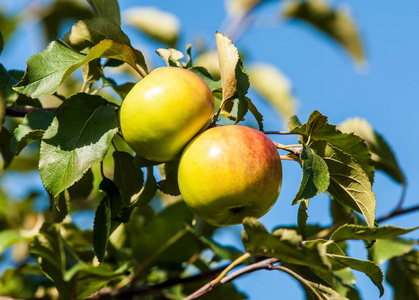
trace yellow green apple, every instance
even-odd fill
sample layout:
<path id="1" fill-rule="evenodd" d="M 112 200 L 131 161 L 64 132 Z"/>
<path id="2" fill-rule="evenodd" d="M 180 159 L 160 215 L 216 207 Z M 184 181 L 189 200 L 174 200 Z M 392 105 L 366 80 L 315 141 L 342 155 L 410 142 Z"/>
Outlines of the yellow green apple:
<path id="1" fill-rule="evenodd" d="M 182 153 L 178 171 L 178 183 L 181 194 L 186 204 L 198 217 L 215 226 L 224 226 L 242 223 L 243 217 L 250 216 L 258 218 L 267 213 L 277 200 L 281 188 L 282 178 L 282 166 L 278 151 L 272 141 L 263 133 L 249 127 L 238 125 L 228 125 L 211 128 L 196 136 L 186 147 Z"/>
<path id="2" fill-rule="evenodd" d="M 123 137 L 131 148 L 139 155 L 150 160 L 160 162 L 166 162 L 177 158 L 187 143 L 198 133 L 209 125 L 214 114 L 214 100 L 211 91 L 202 79 L 192 72 L 185 69 L 173 67 L 162 67 L 154 70 L 135 85 L 125 98 L 120 109 L 120 124 Z"/>

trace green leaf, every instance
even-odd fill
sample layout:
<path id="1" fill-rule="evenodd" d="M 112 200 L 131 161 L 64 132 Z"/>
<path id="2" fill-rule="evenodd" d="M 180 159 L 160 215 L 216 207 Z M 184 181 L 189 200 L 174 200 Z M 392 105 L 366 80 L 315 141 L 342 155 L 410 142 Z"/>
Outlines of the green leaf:
<path id="1" fill-rule="evenodd" d="M 297 219 L 298 224 L 298 228 L 304 240 L 306 240 L 307 235 L 306 233 L 306 229 L 308 217 L 307 211 L 308 209 L 308 205 L 309 201 L 308 200 L 304 200 L 300 202 Z"/>
<path id="2" fill-rule="evenodd" d="M 70 200 L 71 201 L 79 199 L 83 199 L 88 198 L 91 193 L 93 189 L 94 179 L 93 173 L 91 169 L 89 169 L 83 176 L 80 180 L 76 182 L 70 187 L 68 189 Z"/>
<path id="3" fill-rule="evenodd" d="M 412 251 L 407 254 L 403 256 L 391 259 L 388 267 L 386 275 L 386 279 L 394 289 L 394 300 L 415 300 L 419 298 L 419 251 Z"/>
<path id="4" fill-rule="evenodd" d="M 119 5 L 117 1 L 115 0 L 105 0 L 107 1 L 99 0 L 87 0 L 87 1 L 90 5 L 95 13 L 96 16 L 98 16 L 106 18 L 113 21 L 114 22 L 118 25 L 120 26 L 121 25 L 121 21 Z"/>
<path id="5" fill-rule="evenodd" d="M 327 35 L 342 46 L 352 57 L 356 62 L 360 63 L 364 62 L 364 51 L 359 32 L 352 18 L 348 13 L 347 10 L 338 10 L 329 6 L 327 2 L 323 0 L 310 0 L 306 1 L 292 1 L 285 9 L 283 13 L 285 18 L 298 20 L 310 25 Z"/>
<path id="6" fill-rule="evenodd" d="M 318 155 L 307 145 L 303 144 L 302 151 L 300 155 L 300 158 L 302 162 L 303 175 L 301 184 L 299 189 L 292 203 L 293 205 L 305 200 L 307 200 L 317 195 L 326 191 L 329 185 L 330 181 L 330 177 L 327 164 L 322 158 Z"/>
<path id="7" fill-rule="evenodd" d="M 154 176 L 153 171 L 153 167 L 149 166 L 147 168 L 147 174 L 146 181 L 142 190 L 139 195 L 138 199 L 134 202 L 136 206 L 143 206 L 149 203 L 151 200 L 155 195 L 157 191 L 157 182 Z"/>
<path id="8" fill-rule="evenodd" d="M 380 292 L 380 298 L 384 293 L 384 288 L 382 284 L 383 278 L 383 274 L 380 268 L 374 263 L 370 261 L 365 261 L 345 256 L 340 255 L 328 254 L 328 257 L 344 266 L 346 266 L 358 271 L 365 273 L 377 287 Z"/>
<path id="9" fill-rule="evenodd" d="M 68 214 L 69 210 L 69 194 L 67 190 L 65 190 L 62 192 L 53 199 L 53 202 L 51 210 L 51 222 L 54 223 L 61 223 L 65 218 Z"/>
<path id="10" fill-rule="evenodd" d="M 21 81 L 16 84 L 13 88 L 15 91 L 29 95 L 34 98 L 55 92 L 61 82 L 65 79 L 64 77 L 69 67 L 82 61 L 85 57 L 85 56 L 69 48 L 59 41 L 53 41 L 48 45 L 47 49 L 40 53 L 34 55 L 29 58 L 27 62 L 27 68 L 24 76 Z"/>
<path id="11" fill-rule="evenodd" d="M 15 230 L 7 229 L 6 230 L 2 230 L 0 233 L 0 253 L 3 253 L 5 249 L 23 240 L 24 239 L 22 235 L 16 231 Z"/>
<path id="12" fill-rule="evenodd" d="M 100 204 L 96 210 L 95 215 L 93 229 L 93 245 L 94 251 L 99 261 L 99 262 L 103 262 L 105 255 L 111 231 L 111 210 L 109 198 L 105 197 L 100 203 Z"/>
<path id="13" fill-rule="evenodd" d="M 175 196 L 181 195 L 180 194 L 178 183 L 178 172 L 179 160 L 173 160 L 175 161 L 171 161 L 164 164 L 163 170 L 161 170 L 163 180 L 159 181 L 158 184 L 159 189 L 164 193 L 167 194 Z"/>
<path id="14" fill-rule="evenodd" d="M 296 100 L 292 95 L 292 89 L 290 80 L 283 75 L 276 67 L 265 64 L 258 64 L 250 66 L 249 73 L 251 87 L 274 107 L 281 116 L 286 120 L 296 114 L 297 105 Z"/>
<path id="15" fill-rule="evenodd" d="M 56 113 L 52 111 L 33 110 L 26 114 L 22 122 L 16 128 L 14 132 L 14 136 L 11 142 L 11 148 L 13 152 L 17 155 L 29 144 L 35 141 L 41 140 L 42 137 L 46 129 L 50 126 L 53 119 Z"/>
<path id="16" fill-rule="evenodd" d="M 349 119 L 342 123 L 339 127 L 343 132 L 353 133 L 364 139 L 372 155 L 371 157 L 376 169 L 384 171 L 386 173 L 398 182 L 404 185 L 406 184 L 406 180 L 393 152 L 388 144 L 380 134 L 376 132 L 370 124 L 366 120 L 358 118 L 352 118 L 354 119 Z"/>
<path id="17" fill-rule="evenodd" d="M 320 141 L 311 144 L 311 148 L 324 159 L 328 167 L 330 175 L 330 185 L 329 183 L 328 191 L 332 198 L 343 205 L 363 214 L 369 226 L 374 227 L 376 200 L 368 177 L 364 170 L 353 157 L 324 141 Z"/>
<path id="18" fill-rule="evenodd" d="M 175 47 L 178 39 L 180 28 L 180 23 L 177 17 L 173 14 L 169 12 L 163 11 L 155 7 L 133 7 L 125 11 L 124 20 L 130 25 L 139 30 L 150 38 L 163 43 L 172 48 Z"/>
<path id="19" fill-rule="evenodd" d="M 113 181 L 108 178 L 104 177 L 100 183 L 99 186 L 99 190 L 104 191 L 102 192 L 106 193 L 106 197 L 108 200 L 108 206 L 110 207 L 111 215 L 112 219 L 116 218 L 122 211 L 124 206 L 121 199 L 121 195 L 119 189 Z"/>
<path id="20" fill-rule="evenodd" d="M 383 240 L 379 240 L 375 241 L 374 245 L 368 249 L 369 251 L 369 255 L 374 262 L 379 265 L 383 264 L 390 259 L 394 257 L 401 256 L 411 251 L 416 243 L 415 241 L 398 238 Z"/>
<path id="21" fill-rule="evenodd" d="M 17 80 L 6 70 L 2 64 L 0 64 L 0 100 L 4 103 L 1 105 L 8 107 L 10 106 L 18 100 L 19 94 L 11 88 L 17 83 Z"/>
<path id="22" fill-rule="evenodd" d="M 259 112 L 257 108 L 250 99 L 251 98 L 246 97 L 245 98 L 247 102 L 248 109 L 252 114 L 255 118 L 258 124 L 259 130 L 262 131 L 263 131 L 263 115 Z"/>
<path id="23" fill-rule="evenodd" d="M 134 157 L 128 153 L 120 151 L 113 151 L 114 167 L 114 181 L 119 190 L 121 194 L 121 198 L 123 206 L 129 206 L 132 198 L 139 193 L 143 186 L 144 182 L 144 175 L 141 169 L 134 166 Z"/>
<path id="24" fill-rule="evenodd" d="M 214 80 L 211 75 L 206 68 L 199 66 L 195 66 L 187 69 L 198 75 L 198 76 L 207 84 L 211 91 L 220 90 L 221 90 L 222 84 L 221 85 L 221 80 Z"/>
<path id="25" fill-rule="evenodd" d="M 122 98 L 120 99 L 125 99 L 125 98 L 132 88 L 134 87 L 135 83 L 131 82 L 126 82 L 126 83 L 119 85 L 113 85 L 112 87 L 117 94 Z"/>
<path id="26" fill-rule="evenodd" d="M 41 143 L 39 167 L 41 178 L 45 186 L 54 196 L 72 185 L 81 178 L 86 171 L 94 164 L 101 161 L 107 152 L 111 142 L 112 138 L 116 133 L 118 129 L 118 122 L 114 108 L 106 104 L 106 100 L 99 96 L 95 96 L 79 93 L 66 100 L 58 109 L 55 117 L 51 125 L 45 132 Z"/>
<path id="27" fill-rule="evenodd" d="M 309 245 L 303 245 L 301 236 L 294 230 L 282 228 L 275 230 L 271 235 L 257 219 L 248 217 L 244 219 L 244 230 L 242 233 L 242 240 L 247 252 L 248 252 L 254 255 L 262 255 L 277 258 L 284 262 L 300 265 L 304 265 L 316 269 L 329 270 L 330 265 L 326 257 L 326 247 L 321 243 L 313 243 Z"/>
<path id="28" fill-rule="evenodd" d="M 363 139 L 353 134 L 342 133 L 336 126 L 328 123 L 328 118 L 317 111 L 313 111 L 308 119 L 307 123 L 292 129 L 291 132 L 301 135 L 305 138 L 306 143 L 308 142 L 321 141 L 321 140 L 325 141 L 342 151 L 352 156 L 365 172 L 367 174 L 370 181 L 372 184 L 374 177 L 374 168 L 369 150 Z"/>
<path id="29" fill-rule="evenodd" d="M 10 145 L 12 137 L 12 134 L 4 127 L 2 127 L 0 134 L 0 152 L 2 156 L 3 160 L 3 168 L 5 169 L 9 166 L 12 161 L 14 157 L 14 155 L 10 149 Z"/>
<path id="30" fill-rule="evenodd" d="M 3 36 L 0 30 L 0 55 L 3 50 L 4 46 L 4 41 Z"/>
<path id="31" fill-rule="evenodd" d="M 166 49 L 161 48 L 157 50 L 156 49 L 156 53 L 164 60 L 167 65 L 167 66 L 183 68 L 183 64 L 180 60 L 185 56 L 182 52 L 172 48 Z"/>
<path id="32" fill-rule="evenodd" d="M 390 225 L 383 226 L 377 227 L 373 227 L 358 225 L 346 224 L 341 226 L 336 230 L 332 234 L 330 238 L 332 240 L 338 241 L 345 240 L 364 240 L 387 239 L 391 239 L 418 229 L 419 227 L 411 228 L 407 229 Z"/>
<path id="33" fill-rule="evenodd" d="M 82 74 L 84 83 L 82 84 L 85 86 L 93 85 L 96 82 L 103 76 L 103 71 L 102 66 L 99 58 L 90 61 L 82 66 Z"/>
<path id="34" fill-rule="evenodd" d="M 211 249 L 214 255 L 212 259 L 212 261 L 228 260 L 233 261 L 243 254 L 244 253 L 240 251 L 236 248 L 231 246 L 225 246 L 218 243 L 209 237 L 203 235 L 198 238 Z"/>

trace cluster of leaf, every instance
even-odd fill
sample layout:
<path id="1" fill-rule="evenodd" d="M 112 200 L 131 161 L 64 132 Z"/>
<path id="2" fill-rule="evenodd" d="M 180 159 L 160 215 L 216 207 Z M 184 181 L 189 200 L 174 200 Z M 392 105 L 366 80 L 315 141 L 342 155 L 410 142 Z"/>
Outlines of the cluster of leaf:
<path id="1" fill-rule="evenodd" d="M 27 62 L 26 72 L 7 70 L 0 64 L 1 119 L 4 124 L 0 133 L 0 148 L 5 168 L 18 169 L 28 152 L 38 166 L 42 181 L 49 195 L 50 209 L 43 213 L 34 212 L 32 208 L 33 194 L 23 203 L 12 203 L 2 193 L 0 209 L 0 252 L 5 253 L 12 246 L 25 249 L 18 265 L 5 271 L 0 278 L 0 294 L 22 298 L 54 298 L 83 299 L 95 293 L 97 297 L 123 297 L 133 295 L 155 295 L 149 298 L 181 298 L 193 292 L 214 276 L 212 268 L 221 262 L 234 260 L 242 254 L 239 250 L 218 244 L 212 239 L 216 228 L 197 220 L 181 200 L 177 184 L 177 161 L 159 164 L 134 155 L 119 135 L 117 106 L 133 86 L 132 82 L 118 84 L 105 74 L 119 66 L 127 66 L 139 76 L 146 76 L 148 69 L 143 54 L 131 45 L 131 41 L 121 28 L 121 18 L 117 1 L 88 0 L 88 6 L 72 1 L 55 1 L 43 20 L 50 40 L 56 37 L 59 25 L 66 17 L 81 18 L 62 38 L 52 41 L 44 51 L 32 56 Z M 375 198 L 372 188 L 375 169 L 382 170 L 404 186 L 405 180 L 390 149 L 384 140 L 364 121 L 351 120 L 339 127 L 328 123 L 327 118 L 315 110 L 304 125 L 295 117 L 291 118 L 288 134 L 296 134 L 302 146 L 300 152 L 288 155 L 302 165 L 302 182 L 292 204 L 299 204 L 298 225 L 294 228 L 279 228 L 269 233 L 259 221 L 251 218 L 245 220 L 242 238 L 245 251 L 253 255 L 249 264 L 264 257 L 277 258 L 285 271 L 301 283 L 308 296 L 317 299 L 359 299 L 352 270 L 364 272 L 383 294 L 383 274 L 378 265 L 390 260 L 387 278 L 401 299 L 414 299 L 419 293 L 417 286 L 419 255 L 414 249 L 415 242 L 397 237 L 413 230 L 389 226 L 378 227 L 375 223 Z M 280 74 L 265 65 L 245 70 L 238 51 L 229 38 L 217 32 L 218 75 L 193 62 L 190 46 L 186 51 L 187 61 L 182 63 L 183 53 L 172 48 L 156 51 L 168 65 L 189 69 L 205 80 L 217 100 L 218 113 L 237 123 L 243 121 L 250 111 L 263 131 L 263 117 L 247 95 L 251 84 L 287 117 L 295 113 L 287 85 Z M 313 0 L 291 3 L 284 13 L 285 17 L 303 20 L 325 32 L 345 46 L 358 61 L 362 59 L 362 51 L 354 27 L 348 26 L 350 34 L 337 30 L 339 24 L 352 24 L 346 15 L 329 7 L 322 2 Z M 332 205 L 333 224 L 327 228 L 309 225 L 307 211 L 310 199 L 321 193 L 329 193 Z M 147 35 L 171 47 L 176 44 L 177 34 L 164 34 L 166 29 L 150 25 L 145 21 L 136 25 Z M 71 211 L 84 208 L 95 209 L 93 229 L 81 230 L 72 221 Z M 368 246 L 368 260 L 355 259 L 346 255 L 347 240 L 364 240 Z M 245 299 L 232 284 L 224 284 L 208 294 L 209 298 Z M 242 19 L 263 1 L 228 1 L 237 8 L 230 10 Z M 274 78 L 275 83 L 281 82 L 285 89 L 273 91 L 265 86 L 266 78 Z M 404 273 L 403 284 L 396 283 L 396 275 L 402 269 Z M 73 76 L 77 69 L 82 69 L 82 83 Z M 57 104 L 52 108 L 45 106 L 50 101 Z M 40 146 L 33 151 L 34 142 Z"/>

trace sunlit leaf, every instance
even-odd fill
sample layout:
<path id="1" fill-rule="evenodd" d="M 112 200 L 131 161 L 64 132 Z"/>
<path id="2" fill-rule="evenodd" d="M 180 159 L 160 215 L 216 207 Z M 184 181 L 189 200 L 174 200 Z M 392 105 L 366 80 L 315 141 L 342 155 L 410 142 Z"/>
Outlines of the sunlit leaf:
<path id="1" fill-rule="evenodd" d="M 325 161 L 318 155 L 307 145 L 303 144 L 302 151 L 300 157 L 302 162 L 303 176 L 301 184 L 299 189 L 292 203 L 295 204 L 299 203 L 301 201 L 307 200 L 317 195 L 326 191 L 329 185 L 330 179 L 329 174 L 328 167 Z"/>
<path id="2" fill-rule="evenodd" d="M 182 63 L 179 61 L 184 57 L 183 53 L 173 48 L 165 49 L 160 48 L 156 50 L 156 53 L 166 62 L 167 66 L 180 67 L 182 67 Z"/>
<path id="3" fill-rule="evenodd" d="M 175 47 L 178 39 L 180 28 L 180 22 L 176 16 L 169 12 L 163 11 L 156 7 L 133 7 L 125 11 L 125 21 L 149 37 L 165 44 L 170 47 Z"/>
<path id="4" fill-rule="evenodd" d="M 14 131 L 14 137 L 12 138 L 11 145 L 12 150 L 16 155 L 20 153 L 20 151 L 29 144 L 35 141 L 41 140 L 42 137 L 46 129 L 50 126 L 56 112 L 51 111 L 33 110 L 26 114 L 23 120 Z"/>
<path id="5" fill-rule="evenodd" d="M 4 250 L 10 246 L 15 244 L 23 240 L 23 238 L 21 234 L 15 230 L 7 229 L 8 230 L 4 230 L 0 231 L 0 253 L 3 253 Z"/>
<path id="6" fill-rule="evenodd" d="M 69 187 L 81 178 L 86 171 L 94 164 L 102 160 L 108 150 L 112 138 L 117 131 L 118 127 L 118 123 L 115 111 L 113 107 L 106 104 L 106 100 L 98 96 L 94 96 L 81 93 L 73 96 L 66 100 L 59 108 L 51 125 L 45 132 L 41 143 L 39 169 L 42 180 L 46 188 L 54 195 Z"/>
<path id="7" fill-rule="evenodd" d="M 311 148 L 319 155 L 321 156 L 328 166 L 330 177 L 330 182 L 328 190 L 333 199 L 343 205 L 363 214 L 369 226 L 374 226 L 376 201 L 369 178 L 364 170 L 353 157 L 324 141 L 319 141 L 311 144 Z"/>
<path id="8" fill-rule="evenodd" d="M 328 123 L 328 118 L 317 111 L 313 111 L 305 124 L 292 128 L 291 132 L 299 134 L 305 138 L 303 139 L 307 142 L 321 141 L 321 140 L 325 141 L 342 151 L 352 156 L 367 174 L 370 181 L 372 184 L 374 177 L 374 167 L 372 161 L 370 152 L 363 139 L 353 134 L 342 133 L 335 125 Z"/>
<path id="9" fill-rule="evenodd" d="M 325 0 L 309 0 L 307 1 L 291 1 L 289 5 L 285 8 L 283 14 L 285 18 L 293 19 L 302 21 L 312 26 L 330 37 L 342 46 L 352 57 L 356 62 L 360 63 L 364 62 L 364 51 L 359 32 L 352 17 L 347 10 L 331 7 Z"/>
<path id="10" fill-rule="evenodd" d="M 365 261 L 345 256 L 339 255 L 329 254 L 328 257 L 337 262 L 352 269 L 365 273 L 377 287 L 380 292 L 380 298 L 384 293 L 384 288 L 382 284 L 383 278 L 383 274 L 380 268 L 374 263 L 370 261 Z"/>
<path id="11" fill-rule="evenodd" d="M 262 255 L 277 258 L 284 262 L 300 265 L 304 265 L 316 269 L 328 270 L 330 265 L 326 257 L 326 248 L 320 243 L 313 243 L 309 245 L 302 245 L 302 237 L 294 230 L 282 228 L 275 230 L 271 235 L 259 221 L 254 218 L 246 217 L 243 222 L 244 230 L 242 233 L 242 240 L 247 252 L 248 252 L 254 255 Z"/>
<path id="12" fill-rule="evenodd" d="M 214 80 L 212 76 L 208 71 L 206 68 L 198 66 L 199 67 L 192 67 L 188 69 L 197 75 L 207 84 L 211 91 L 220 90 L 221 90 L 222 85 L 220 80 Z"/>
<path id="13" fill-rule="evenodd" d="M 374 245 L 368 249 L 371 260 L 380 265 L 384 263 L 388 260 L 394 257 L 401 256 L 411 251 L 416 243 L 415 241 L 398 238 L 383 240 L 379 240 L 375 241 Z"/>
<path id="14" fill-rule="evenodd" d="M 400 227 L 396 227 L 391 225 L 382 226 L 378 227 L 373 227 L 358 225 L 346 224 L 341 226 L 336 230 L 331 235 L 330 239 L 337 241 L 344 240 L 364 240 L 387 239 L 391 239 L 418 229 L 419 227 L 411 228 L 408 229 Z"/>
<path id="15" fill-rule="evenodd" d="M 119 5 L 117 1 L 118 0 L 87 0 L 88 4 L 89 3 L 93 10 L 96 16 L 107 18 L 115 23 L 120 26 L 121 25 L 121 21 Z"/>
<path id="16" fill-rule="evenodd" d="M 228 13 L 237 17 L 242 17 L 247 14 L 254 8 L 261 3 L 266 1 L 268 0 L 226 0 L 225 2 Z"/>
<path id="17" fill-rule="evenodd" d="M 412 251 L 407 254 L 403 256 L 391 259 L 388 267 L 386 275 L 386 279 L 394 289 L 394 300 L 415 300 L 419 298 L 419 251 Z"/>
<path id="18" fill-rule="evenodd" d="M 389 175 L 398 182 L 404 185 L 406 184 L 406 180 L 393 152 L 388 144 L 381 135 L 376 132 L 373 128 L 366 120 L 358 118 L 349 119 L 338 126 L 344 132 L 350 133 L 352 132 L 364 139 L 371 152 L 375 168 L 383 171 Z"/>
<path id="19" fill-rule="evenodd" d="M 31 56 L 27 62 L 27 69 L 24 76 L 21 81 L 14 86 L 14 90 L 29 95 L 34 98 L 47 94 L 50 94 L 56 91 L 69 67 L 82 61 L 85 57 L 85 56 L 69 48 L 59 41 L 53 41 L 48 45 L 47 49 L 40 53 Z"/>
<path id="20" fill-rule="evenodd" d="M 250 67 L 248 72 L 250 79 L 251 87 L 255 89 L 260 95 L 272 105 L 283 118 L 284 120 L 288 120 L 292 116 L 296 114 L 297 104 L 295 99 L 292 94 L 291 82 L 278 69 L 271 65 L 263 64 L 255 64 Z"/>

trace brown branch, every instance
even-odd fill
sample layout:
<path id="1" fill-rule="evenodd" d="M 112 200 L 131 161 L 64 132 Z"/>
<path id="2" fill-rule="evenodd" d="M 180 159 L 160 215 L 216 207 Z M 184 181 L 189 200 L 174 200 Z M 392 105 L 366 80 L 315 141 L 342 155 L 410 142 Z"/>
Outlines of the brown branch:
<path id="1" fill-rule="evenodd" d="M 182 300 L 191 300 L 196 299 L 209 292 L 218 286 L 229 282 L 239 277 L 252 272 L 265 269 L 266 270 L 271 270 L 274 264 L 279 262 L 279 260 L 275 258 L 271 258 L 258 262 L 257 262 L 242 268 L 225 277 L 218 283 L 214 283 L 214 280 L 206 284 L 196 291 Z"/>
<path id="2" fill-rule="evenodd" d="M 417 206 L 413 206 L 404 209 L 398 208 L 388 214 L 376 219 L 376 222 L 379 223 L 385 221 L 394 217 L 409 213 L 419 210 L 419 205 L 415 205 Z"/>
<path id="3" fill-rule="evenodd" d="M 271 134 L 284 135 L 288 135 L 295 134 L 288 131 L 261 131 L 265 134 Z"/>
<path id="4" fill-rule="evenodd" d="M 56 111 L 57 109 L 57 107 L 45 108 L 36 108 L 18 107 L 7 107 L 6 110 L 6 114 L 7 116 L 16 117 L 24 117 L 30 112 L 34 110 L 49 111 Z"/>
<path id="5" fill-rule="evenodd" d="M 303 148 L 295 148 L 287 147 L 279 143 L 275 142 L 272 141 L 275 146 L 279 149 L 285 150 L 297 156 L 298 157 L 300 156 L 302 149 Z"/>

